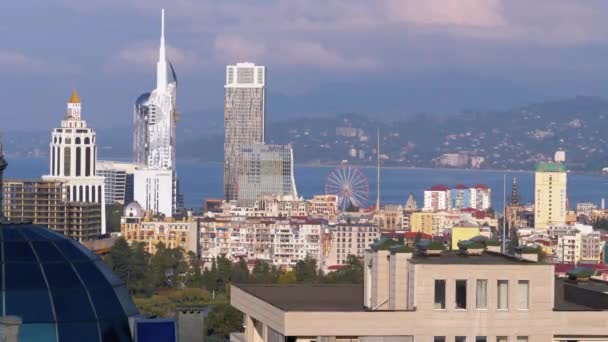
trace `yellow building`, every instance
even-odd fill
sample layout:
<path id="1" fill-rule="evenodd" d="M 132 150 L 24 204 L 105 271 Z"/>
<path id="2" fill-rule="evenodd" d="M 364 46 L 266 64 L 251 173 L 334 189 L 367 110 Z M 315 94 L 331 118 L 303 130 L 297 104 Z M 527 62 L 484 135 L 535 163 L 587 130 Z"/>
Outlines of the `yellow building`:
<path id="1" fill-rule="evenodd" d="M 433 235 L 436 230 L 436 221 L 435 213 L 429 212 L 413 212 L 410 217 L 410 232 L 422 232 L 428 234 Z"/>
<path id="2" fill-rule="evenodd" d="M 567 207 L 567 172 L 564 164 L 555 162 L 545 162 L 537 164 L 535 178 L 535 204 L 534 208 L 535 214 L 535 229 L 540 230 L 547 230 L 549 226 L 563 225 L 566 223 Z"/>
<path id="3" fill-rule="evenodd" d="M 462 222 L 456 226 L 452 227 L 451 238 L 451 242 L 452 250 L 458 250 L 458 242 L 468 240 L 472 238 L 480 235 L 480 230 L 479 226 L 475 223 L 469 222 Z"/>
<path id="4" fill-rule="evenodd" d="M 179 221 L 172 218 L 166 218 L 163 220 L 146 217 L 145 213 L 138 203 L 134 202 L 125 207 L 124 213 L 121 219 L 121 232 L 122 236 L 129 244 L 136 243 L 144 243 L 146 251 L 152 254 L 156 254 L 157 244 L 162 242 L 168 248 L 182 248 L 186 253 L 191 251 L 198 255 L 199 235 L 199 225 L 197 221 L 191 218 Z"/>

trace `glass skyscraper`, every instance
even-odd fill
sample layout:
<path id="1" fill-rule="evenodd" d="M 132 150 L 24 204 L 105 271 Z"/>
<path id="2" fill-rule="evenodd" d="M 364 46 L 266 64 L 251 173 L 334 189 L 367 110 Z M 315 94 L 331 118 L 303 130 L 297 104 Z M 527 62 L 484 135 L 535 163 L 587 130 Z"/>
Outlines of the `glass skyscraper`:
<path id="1" fill-rule="evenodd" d="M 253 206 L 257 198 L 261 195 L 290 195 L 297 198 L 297 192 L 295 184 L 293 169 L 293 153 L 291 145 L 268 145 L 259 143 L 253 144 L 242 145 L 239 151 L 240 159 L 238 167 L 237 187 L 237 204 L 241 206 Z"/>
<path id="2" fill-rule="evenodd" d="M 238 167 L 241 162 L 239 154 L 242 145 L 264 143 L 265 88 L 265 66 L 257 66 L 252 63 L 238 63 L 234 65 L 228 65 L 226 69 L 225 102 L 224 112 L 225 116 L 224 169 L 224 189 L 225 199 L 229 201 L 238 199 L 239 190 L 237 186 L 238 180 Z"/>

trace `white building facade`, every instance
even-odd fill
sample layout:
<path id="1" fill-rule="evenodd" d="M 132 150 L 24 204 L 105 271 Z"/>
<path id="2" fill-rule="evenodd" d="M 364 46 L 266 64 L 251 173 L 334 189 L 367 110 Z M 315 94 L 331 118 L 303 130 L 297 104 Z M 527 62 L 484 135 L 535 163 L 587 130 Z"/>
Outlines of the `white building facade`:
<path id="1" fill-rule="evenodd" d="M 105 190 L 104 177 L 96 176 L 96 158 L 97 154 L 96 141 L 96 134 L 94 130 L 88 127 L 86 121 L 81 119 L 81 103 L 75 89 L 68 103 L 66 116 L 61 122 L 61 128 L 55 128 L 52 133 L 50 148 L 49 175 L 42 176 L 43 180 L 58 181 L 63 181 L 66 189 L 66 200 L 71 202 L 98 203 L 101 207 L 101 221 L 100 234 L 106 234 L 105 201 Z"/>
<path id="2" fill-rule="evenodd" d="M 133 200 L 133 198 L 128 198 L 133 196 L 133 174 L 140 166 L 136 164 L 111 161 L 103 161 L 97 161 L 96 174 L 98 176 L 104 177 L 105 191 L 105 203 L 110 204 L 116 203 L 125 204 L 125 201 Z"/>
<path id="3" fill-rule="evenodd" d="M 166 53 L 164 29 L 164 9 L 161 15 L 161 33 L 159 53 L 159 59 L 157 63 L 157 81 L 156 88 L 150 93 L 145 93 L 137 99 L 134 110 L 134 123 L 135 127 L 134 142 L 134 152 L 135 162 L 143 164 L 146 170 L 139 170 L 134 173 L 134 198 L 138 201 L 146 199 L 140 203 L 145 209 L 171 217 L 176 210 L 177 198 L 177 182 L 175 166 L 175 149 L 176 141 L 175 128 L 178 117 L 176 109 L 176 98 L 177 78 L 172 64 L 167 60 Z M 168 180 L 172 181 L 170 191 L 166 191 Z M 162 193 L 155 192 L 160 189 L 164 189 Z M 158 179 L 149 178 L 158 175 Z"/>

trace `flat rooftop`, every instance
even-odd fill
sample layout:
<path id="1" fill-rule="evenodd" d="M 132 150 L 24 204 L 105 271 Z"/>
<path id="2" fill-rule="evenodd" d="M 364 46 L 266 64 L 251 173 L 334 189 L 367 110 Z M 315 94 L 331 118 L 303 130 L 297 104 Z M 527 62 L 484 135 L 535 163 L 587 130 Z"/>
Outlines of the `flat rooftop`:
<path id="1" fill-rule="evenodd" d="M 345 312 L 364 311 L 363 296 L 364 298 L 363 285 L 338 284 L 324 285 L 314 285 L 310 284 L 294 285 L 272 285 L 250 284 L 233 284 L 238 288 L 249 294 L 274 306 L 284 311 L 289 311 L 312 312 L 316 311 L 339 312 Z"/>
<path id="2" fill-rule="evenodd" d="M 435 256 L 430 254 L 429 256 L 418 254 L 414 254 L 411 260 L 412 263 L 417 264 L 425 264 L 448 265 L 452 264 L 457 265 L 547 265 L 543 263 L 539 263 L 521 259 L 513 256 L 485 251 L 480 255 L 469 255 L 463 254 L 458 251 L 445 251 L 440 255 Z"/>
<path id="3" fill-rule="evenodd" d="M 608 311 L 608 282 L 596 280 L 580 281 L 575 281 L 561 278 L 555 280 L 554 303 L 554 309 L 557 311 Z"/>

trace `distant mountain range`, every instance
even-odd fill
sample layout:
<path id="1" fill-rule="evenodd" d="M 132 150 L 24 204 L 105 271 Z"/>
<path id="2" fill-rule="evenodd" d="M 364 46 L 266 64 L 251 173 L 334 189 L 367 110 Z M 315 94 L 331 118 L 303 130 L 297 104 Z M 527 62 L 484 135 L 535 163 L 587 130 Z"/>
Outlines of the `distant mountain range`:
<path id="1" fill-rule="evenodd" d="M 267 128 L 267 143 L 293 144 L 296 163 L 337 163 L 345 160 L 359 164 L 371 164 L 375 161 L 376 129 L 381 130 L 381 155 L 384 165 L 428 167 L 440 166 L 475 167 L 493 169 L 515 169 L 532 170 L 536 162 L 551 159 L 557 149 L 566 151 L 570 169 L 576 171 L 598 171 L 608 164 L 608 101 L 600 98 L 583 96 L 557 101 L 538 103 L 503 111 L 469 111 L 457 114 L 438 116 L 422 114 L 404 116 L 402 120 L 384 121 L 381 115 L 365 115 L 337 113 L 300 118 L 290 118 L 288 114 L 284 120 L 273 116 Z M 205 161 L 221 161 L 223 157 L 222 115 L 221 109 L 200 113 L 184 113 L 178 127 L 178 158 Z M 98 130 L 100 158 L 130 159 L 131 155 L 132 128 L 125 126 Z M 47 154 L 49 132 L 5 132 L 3 137 L 6 153 L 14 155 Z M 312 106 L 304 111 L 333 113 L 331 108 L 319 109 Z M 383 108 L 380 104 L 375 111 L 368 107 L 361 112 L 382 112 Z M 201 121 L 201 117 L 218 119 Z M 272 101 L 288 101 L 284 97 Z M 351 96 L 350 100 L 355 101 L 357 97 Z"/>

